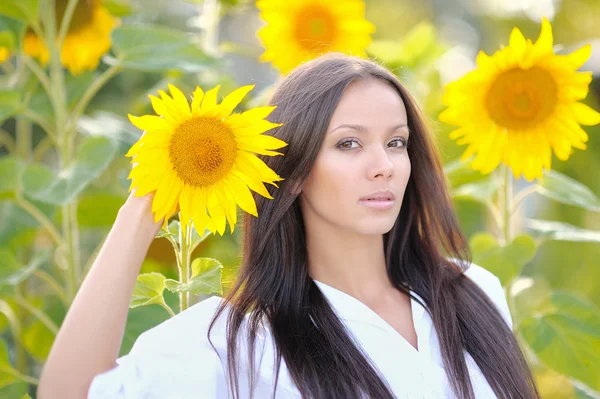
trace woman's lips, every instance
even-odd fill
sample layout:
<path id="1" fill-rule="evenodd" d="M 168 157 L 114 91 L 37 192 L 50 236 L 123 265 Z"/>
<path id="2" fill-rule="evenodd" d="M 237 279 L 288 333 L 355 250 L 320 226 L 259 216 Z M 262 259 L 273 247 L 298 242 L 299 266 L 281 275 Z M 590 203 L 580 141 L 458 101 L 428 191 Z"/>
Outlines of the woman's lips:
<path id="1" fill-rule="evenodd" d="M 385 210 L 393 208 L 395 201 L 395 200 L 373 199 L 361 199 L 360 202 L 361 204 L 372 208 L 381 210 Z"/>

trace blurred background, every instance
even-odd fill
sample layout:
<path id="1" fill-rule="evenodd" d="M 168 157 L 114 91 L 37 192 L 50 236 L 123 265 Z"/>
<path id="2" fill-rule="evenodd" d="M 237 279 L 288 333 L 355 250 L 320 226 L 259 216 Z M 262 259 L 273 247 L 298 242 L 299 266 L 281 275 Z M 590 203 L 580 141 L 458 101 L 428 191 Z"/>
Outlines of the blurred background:
<path id="1" fill-rule="evenodd" d="M 129 65 L 107 75 L 118 49 L 109 51 L 94 70 L 73 75 L 65 71 L 66 100 L 76 105 L 100 76 L 106 78 L 102 85 L 86 99 L 73 126 L 79 138 L 107 138 L 114 146 L 73 192 L 78 233 L 80 268 L 77 282 L 82 280 L 127 195 L 130 163 L 123 155 L 142 133 L 127 120 L 127 114 L 140 115 L 152 113 L 148 96 L 172 83 L 190 95 L 196 85 L 207 89 L 221 83 L 223 94 L 248 83 L 257 85 L 245 107 L 263 104 L 281 74 L 270 63 L 258 61 L 264 50 L 255 32 L 265 24 L 253 1 L 110 0 L 101 2 L 123 27 L 149 25 L 178 33 L 205 56 L 169 44 L 154 48 L 152 56 L 129 61 Z M 590 42 L 593 54 L 580 70 L 594 72 L 588 96 L 583 102 L 600 110 L 600 0 L 366 0 L 365 17 L 377 27 L 367 54 L 392 69 L 413 93 L 430 119 L 455 194 L 454 201 L 465 235 L 470 238 L 481 232 L 497 233 L 479 191 L 466 195 L 457 188 L 480 181 L 483 176 L 456 165 L 465 148 L 448 137 L 454 127 L 438 122 L 445 86 L 475 68 L 475 58 L 481 49 L 489 55 L 506 45 L 514 26 L 533 41 L 538 37 L 542 16 L 552 21 L 556 53 L 568 53 Z M 0 355 L 0 394 L 2 398 L 22 397 L 27 391 L 34 398 L 36 379 L 54 338 L 53 328 L 61 324 L 70 300 L 63 279 L 59 252 L 39 220 L 49 221 L 62 231 L 66 202 L 41 200 L 33 196 L 28 203 L 15 200 L 11 195 L 23 186 L 26 198 L 28 181 L 19 182 L 18 172 L 31 163 L 46 165 L 47 170 L 60 170 L 61 156 L 48 140 L 43 121 L 54 123 L 52 102 L 28 81 L 36 76 L 35 71 L 25 77 L 17 73 L 28 66 L 17 57 L 23 38 L 15 34 L 13 56 L 3 63 L 0 98 L 0 276 L 0 335 L 5 343 Z M 524 199 L 514 225 L 517 231 L 528 231 L 525 219 L 552 220 L 578 227 L 584 234 L 546 236 L 538 229 L 530 232 L 536 241 L 536 251 L 522 259 L 521 279 L 530 293 L 511 303 L 511 311 L 538 317 L 551 306 L 541 301 L 549 291 L 572 293 L 585 304 L 573 310 L 586 326 L 577 331 L 539 331 L 540 336 L 553 341 L 548 353 L 529 341 L 528 358 L 536 359 L 535 374 L 544 398 L 599 398 L 600 379 L 600 206 L 581 206 L 535 194 Z M 573 195 L 587 195 L 593 204 L 600 194 L 600 125 L 584 127 L 590 138 L 587 151 L 575 150 L 566 163 L 554 158 L 552 168 L 590 189 Z M 240 262 L 239 229 L 233 235 L 209 236 L 198 247 L 193 256 L 216 258 L 222 263 L 224 290 L 231 281 Z M 121 354 L 127 353 L 140 333 L 170 317 L 162 307 L 154 305 L 131 309 Z M 170 278 L 178 278 L 175 256 L 169 240 L 156 238 L 141 272 L 159 272 Z M 8 10 L 0 28 L 23 33 L 27 26 Z M 141 36 L 119 38 L 121 50 L 147 44 Z M 26 113 L 21 97 L 13 102 L 13 92 L 24 94 L 31 88 L 26 107 L 34 112 Z M 165 301 L 176 306 L 177 296 L 165 290 Z M 515 180 L 515 192 L 527 187 L 531 182 Z M 34 185 L 43 185 L 42 173 L 34 174 Z M 578 359 L 564 359 L 567 353 L 576 354 Z M 547 361 L 552 355 L 564 360 Z M 40 16 L 46 11 L 41 0 Z"/>

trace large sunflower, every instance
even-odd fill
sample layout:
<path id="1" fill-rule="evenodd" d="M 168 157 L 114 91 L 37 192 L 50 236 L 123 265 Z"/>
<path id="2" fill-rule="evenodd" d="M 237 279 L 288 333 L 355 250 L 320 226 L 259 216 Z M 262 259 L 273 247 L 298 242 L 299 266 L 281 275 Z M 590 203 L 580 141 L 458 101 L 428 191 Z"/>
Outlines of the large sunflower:
<path id="1" fill-rule="evenodd" d="M 110 35 L 112 30 L 117 24 L 117 20 L 113 18 L 106 8 L 102 6 L 100 0 L 80 0 L 77 4 L 61 49 L 60 56 L 61 62 L 72 74 L 76 75 L 88 70 L 94 70 L 97 66 L 101 57 L 110 49 L 111 45 Z M 29 55 L 38 59 L 43 65 L 47 64 L 50 54 L 42 40 L 33 31 L 27 30 L 24 40 L 24 52 Z M 56 23 L 59 27 L 69 0 L 56 0 Z"/>
<path id="2" fill-rule="evenodd" d="M 515 27 L 511 33 L 509 45 L 490 56 L 480 52 L 477 58 L 477 69 L 447 86 L 443 101 L 449 107 L 439 115 L 439 120 L 460 127 L 449 135 L 460 144 L 469 144 L 462 157 L 463 161 L 476 154 L 472 167 L 486 174 L 494 170 L 501 162 L 511 167 L 516 178 L 523 174 L 527 180 L 542 177 L 543 169 L 550 170 L 553 150 L 559 160 L 567 160 L 572 152 L 572 148 L 585 149 L 588 136 L 580 125 L 594 125 L 600 123 L 600 113 L 577 101 L 586 98 L 592 77 L 591 72 L 576 72 L 590 56 L 591 47 L 587 45 L 567 55 L 554 55 L 551 23 L 544 17 L 539 37 L 535 44 L 525 39 L 522 33 Z"/>
<path id="3" fill-rule="evenodd" d="M 257 216 L 257 208 L 250 189 L 267 198 L 272 199 L 263 183 L 274 184 L 282 179 L 254 154 L 274 156 L 283 154 L 273 151 L 288 145 L 279 139 L 261 133 L 282 125 L 264 120 L 275 107 L 257 107 L 239 114 L 231 114 L 234 109 L 254 86 L 243 86 L 234 91 L 217 104 L 218 86 L 204 93 L 199 86 L 194 92 L 191 106 L 180 90 L 173 85 L 169 85 L 171 96 L 159 90 L 160 98 L 150 96 L 153 108 L 159 116 L 146 115 L 141 117 L 129 116 L 133 124 L 146 132 L 127 154 L 134 165 L 129 176 L 132 180 L 131 188 L 136 188 L 136 195 L 144 195 L 155 191 L 152 207 L 156 222 L 164 217 L 166 221 L 179 207 L 181 224 L 184 230 L 191 218 L 197 231 L 202 232 L 206 229 L 223 235 L 228 221 L 232 233 L 236 222 L 236 204 L 252 215 Z"/>
<path id="4" fill-rule="evenodd" d="M 281 73 L 285 74 L 300 64 L 329 51 L 335 51 L 365 57 L 365 49 L 371 42 L 371 35 L 375 30 L 375 26 L 364 18 L 365 10 L 364 2 L 360 0 L 257 0 L 256 5 L 260 12 L 261 17 L 267 24 L 258 31 L 258 36 L 266 49 L 259 59 L 264 62 L 271 62 Z"/>

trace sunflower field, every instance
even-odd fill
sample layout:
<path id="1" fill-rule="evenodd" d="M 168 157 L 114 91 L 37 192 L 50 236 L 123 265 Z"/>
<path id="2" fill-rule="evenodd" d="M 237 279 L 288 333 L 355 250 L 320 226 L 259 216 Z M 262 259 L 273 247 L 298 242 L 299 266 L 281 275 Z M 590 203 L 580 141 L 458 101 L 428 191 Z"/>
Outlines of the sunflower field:
<path id="1" fill-rule="evenodd" d="M 253 195 L 267 196 L 282 178 L 257 156 L 282 156 L 287 144 L 268 133 L 279 125 L 265 120 L 274 107 L 265 106 L 275 84 L 297 65 L 330 51 L 371 58 L 390 68 L 418 99 L 435 132 L 461 225 L 469 240 L 474 262 L 495 273 L 504 285 L 516 335 L 533 370 L 543 398 L 600 398 L 600 25 L 598 0 L 444 1 L 393 0 L 1 0 L 0 5 L 0 398 L 35 398 L 40 371 L 66 313 L 129 192 L 155 193 L 152 208 L 157 221 L 166 220 L 147 256 L 132 297 L 121 355 L 127 353 L 140 334 L 210 295 L 226 293 L 240 263 L 240 227 L 236 226 L 243 211 L 258 216 Z"/>

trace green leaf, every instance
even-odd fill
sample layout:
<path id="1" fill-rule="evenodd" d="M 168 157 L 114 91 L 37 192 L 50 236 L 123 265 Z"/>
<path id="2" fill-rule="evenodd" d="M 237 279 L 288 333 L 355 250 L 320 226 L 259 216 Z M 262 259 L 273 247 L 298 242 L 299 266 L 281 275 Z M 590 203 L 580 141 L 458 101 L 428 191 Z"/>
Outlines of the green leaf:
<path id="1" fill-rule="evenodd" d="M 18 377 L 18 373 L 12 366 L 9 359 L 9 353 L 8 349 L 7 344 L 3 339 L 0 339 L 0 389 L 20 381 Z"/>
<path id="2" fill-rule="evenodd" d="M 162 227 L 159 233 L 156 238 L 161 238 L 169 236 L 179 243 L 179 237 L 181 226 L 179 220 L 176 219 L 169 222 L 167 231 Z M 199 233 L 194 229 L 192 229 L 192 234 L 190 246 L 190 251 L 193 252 L 195 248 L 207 238 L 211 235 L 210 231 L 206 230 L 203 235 L 199 235 Z"/>
<path id="3" fill-rule="evenodd" d="M 488 233 L 477 233 L 471 239 L 470 244 L 473 254 L 473 262 L 483 267 L 496 275 L 500 280 L 503 285 L 505 285 L 521 273 L 522 268 L 533 259 L 537 250 L 536 242 L 530 235 L 520 235 L 514 238 L 512 242 L 505 246 L 501 246 L 498 242 L 495 237 Z"/>
<path id="4" fill-rule="evenodd" d="M 153 273 L 141 274 L 138 277 L 135 285 L 131 302 L 129 307 L 132 308 L 154 304 L 159 304 L 164 303 L 163 290 L 164 292 L 166 277 L 160 273 L 154 272 Z"/>
<path id="5" fill-rule="evenodd" d="M 600 199 L 593 193 L 591 189 L 579 182 L 567 176 L 553 170 L 544 174 L 542 178 L 538 180 L 538 192 L 547 197 L 562 203 L 575 206 L 594 211 L 600 211 Z"/>
<path id="6" fill-rule="evenodd" d="M 112 37 L 113 43 L 113 49 L 117 57 L 117 61 L 106 58 L 110 63 L 119 63 L 122 67 L 136 70 L 158 72 L 169 70 L 178 70 L 186 72 L 197 72 L 202 71 L 217 64 L 217 60 L 204 53 L 197 44 L 192 43 L 185 33 L 159 26 L 143 25 L 123 25 L 113 31 Z"/>
<path id="7" fill-rule="evenodd" d="M 77 209 L 79 225 L 82 227 L 103 227 L 112 226 L 119 210 L 125 201 L 125 197 L 104 193 L 95 193 L 79 196 L 78 205 Z"/>
<path id="8" fill-rule="evenodd" d="M 372 43 L 367 50 L 369 54 L 391 66 L 398 66 L 414 68 L 424 60 L 433 61 L 443 54 L 444 48 L 440 46 L 435 26 L 428 22 L 421 22 L 414 27 L 399 40 L 377 40 Z"/>
<path id="9" fill-rule="evenodd" d="M 27 393 L 25 393 L 22 397 L 21 399 L 31 399 L 30 395 Z"/>
<path id="10" fill-rule="evenodd" d="M 12 32 L 6 31 L 0 31 L 0 48 L 6 48 L 9 52 L 13 52 L 16 46 L 16 40 L 15 36 Z"/>
<path id="11" fill-rule="evenodd" d="M 29 353 L 40 362 L 45 361 L 48 355 L 55 338 L 54 333 L 47 328 L 42 322 L 36 319 L 31 325 L 27 326 L 23 332 L 23 344 Z"/>
<path id="12" fill-rule="evenodd" d="M 12 116 L 18 112 L 20 107 L 20 102 L 21 96 L 19 91 L 13 90 L 0 90 L 0 122 Z"/>
<path id="13" fill-rule="evenodd" d="M 222 295 L 223 293 L 221 281 L 223 265 L 218 260 L 210 258 L 197 258 L 192 263 L 192 278 L 186 283 L 182 283 L 178 281 L 170 279 L 166 280 L 166 288 L 170 291 L 175 293 L 184 292 L 189 292 L 195 295 L 216 293 Z"/>
<path id="14" fill-rule="evenodd" d="M 592 389 L 578 381 L 572 381 L 575 392 L 574 399 L 600 399 L 600 392 L 591 390 Z"/>
<path id="15" fill-rule="evenodd" d="M 24 166 L 21 160 L 13 156 L 3 156 L 0 160 L 0 199 L 11 199 L 15 197 L 16 193 L 19 189 L 21 176 Z"/>
<path id="16" fill-rule="evenodd" d="M 532 219 L 525 219 L 524 226 L 527 229 L 537 233 L 541 239 L 546 240 L 573 241 L 576 242 L 596 242 L 600 243 L 600 231 L 589 230 L 580 228 L 563 222 Z"/>
<path id="17" fill-rule="evenodd" d="M 27 247 L 33 243 L 40 225 L 38 221 L 17 205 L 10 201 L 0 201 L 0 247 L 9 247 L 14 249 Z M 31 201 L 44 215 L 52 220 L 56 208 L 52 205 Z"/>
<path id="18" fill-rule="evenodd" d="M 74 164 L 57 176 L 47 169 L 43 164 L 32 164 L 27 167 L 23 176 L 23 188 L 26 195 L 39 201 L 57 205 L 63 205 L 71 201 L 107 168 L 114 157 L 117 147 L 113 141 L 105 137 L 87 137 L 79 149 Z"/>
<path id="19" fill-rule="evenodd" d="M 3 15 L 0 15 L 0 35 L 3 39 L 0 39 L 0 47 L 6 47 L 12 52 L 16 52 L 15 49 L 21 47 L 23 36 L 25 32 L 26 25 L 20 21 L 13 19 Z"/>
<path id="20" fill-rule="evenodd" d="M 49 249 L 38 252 L 34 258 L 30 261 L 28 265 L 21 267 L 14 256 L 10 251 L 0 249 L 0 269 L 0 286 L 7 285 L 15 286 L 26 280 L 30 275 L 49 259 L 50 255 Z"/>
<path id="21" fill-rule="evenodd" d="M 582 382 L 595 390 L 600 390 L 600 324 L 600 310 L 589 301 L 566 292 L 556 291 L 551 295 L 549 307 L 551 310 L 546 313 L 533 315 L 522 322 L 519 328 L 520 333 L 539 359 L 547 366 L 561 373 L 572 377 Z"/>
<path id="22" fill-rule="evenodd" d="M 497 180 L 493 176 L 489 176 L 488 178 L 475 182 L 462 185 L 456 188 L 452 191 L 452 195 L 454 198 L 471 199 L 480 203 L 493 205 L 493 198 L 499 187 Z"/>
<path id="23" fill-rule="evenodd" d="M 39 0 L 3 0 L 0 6 L 0 14 L 8 16 L 12 18 L 26 22 L 37 22 L 38 15 L 39 11 Z"/>
<path id="24" fill-rule="evenodd" d="M 483 180 L 489 178 L 487 175 L 483 175 L 478 171 L 474 170 L 471 165 L 473 163 L 469 161 L 462 162 L 460 158 L 452 161 L 444 165 L 444 172 L 448 180 L 450 187 L 456 188 L 465 184 Z"/>

